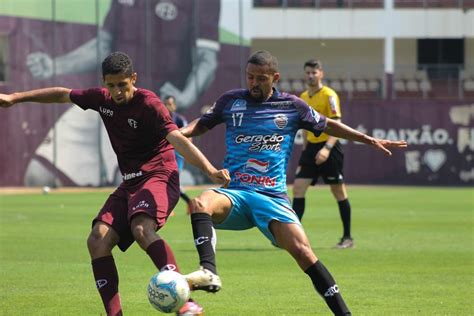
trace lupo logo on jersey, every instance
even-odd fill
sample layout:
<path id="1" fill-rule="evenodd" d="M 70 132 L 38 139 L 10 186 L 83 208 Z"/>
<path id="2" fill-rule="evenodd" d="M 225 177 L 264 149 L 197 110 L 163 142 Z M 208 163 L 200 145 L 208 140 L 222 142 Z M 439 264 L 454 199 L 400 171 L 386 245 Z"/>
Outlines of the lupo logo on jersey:
<path id="1" fill-rule="evenodd" d="M 114 113 L 113 110 L 99 106 L 99 110 L 103 115 L 107 116 L 112 117 Z"/>
<path id="2" fill-rule="evenodd" d="M 265 173 L 268 171 L 269 167 L 269 161 L 263 162 L 256 159 L 248 159 L 246 165 L 245 170 L 250 172 L 253 171 L 264 173 Z"/>
<path id="3" fill-rule="evenodd" d="M 246 110 L 246 107 L 247 101 L 246 101 L 242 99 L 238 99 L 233 102 L 235 103 L 233 103 L 230 111 L 242 111 Z"/>
<path id="4" fill-rule="evenodd" d="M 283 129 L 287 126 L 288 122 L 288 118 L 286 115 L 282 114 L 277 114 L 274 119 L 274 123 L 279 129 Z"/>

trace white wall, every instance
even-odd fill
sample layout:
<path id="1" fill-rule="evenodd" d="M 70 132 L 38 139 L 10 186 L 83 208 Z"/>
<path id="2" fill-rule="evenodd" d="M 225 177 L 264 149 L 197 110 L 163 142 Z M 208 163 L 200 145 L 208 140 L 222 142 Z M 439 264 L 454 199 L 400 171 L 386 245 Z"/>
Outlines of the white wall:
<path id="1" fill-rule="evenodd" d="M 388 18 L 383 9 L 326 9 L 322 10 L 310 9 L 298 9 L 252 8 L 246 14 L 249 18 L 246 24 L 246 28 L 251 30 L 250 38 L 319 38 L 324 39 L 347 38 L 383 38 L 387 32 L 387 25 L 393 25 L 392 32 L 395 38 L 454 38 L 467 37 L 474 38 L 474 10 L 450 9 L 395 9 Z M 392 23 L 387 23 L 388 19 L 392 19 Z"/>

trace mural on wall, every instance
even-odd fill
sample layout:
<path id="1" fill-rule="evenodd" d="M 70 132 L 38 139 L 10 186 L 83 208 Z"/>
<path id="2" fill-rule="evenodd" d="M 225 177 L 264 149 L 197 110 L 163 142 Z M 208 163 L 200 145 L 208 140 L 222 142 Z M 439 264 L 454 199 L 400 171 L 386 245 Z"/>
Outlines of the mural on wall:
<path id="1" fill-rule="evenodd" d="M 385 157 L 377 152 L 370 152 L 358 144 L 345 142 L 346 159 L 345 164 L 345 174 L 349 182 L 362 183 L 381 183 L 416 185 L 474 185 L 474 104 L 464 104 L 452 101 L 446 102 L 431 100 L 424 101 L 358 102 L 348 102 L 345 107 L 345 122 L 363 132 L 378 138 L 385 138 L 393 140 L 400 139 L 406 140 L 409 146 L 405 151 L 394 151 L 393 157 Z"/>
<path id="2" fill-rule="evenodd" d="M 119 50 L 127 52 L 134 60 L 138 76 L 138 86 L 150 89 L 163 96 L 170 94 L 176 97 L 179 111 L 190 121 L 203 113 L 226 90 L 245 86 L 245 62 L 249 54 L 250 33 L 247 13 L 252 1 L 202 0 L 88 0 L 73 2 L 66 0 L 3 0 L 0 6 L 0 45 L 6 65 L 0 86 L 1 93 L 53 86 L 84 88 L 101 85 L 100 62 L 110 51 Z M 409 147 L 404 151 L 395 151 L 394 156 L 389 158 L 378 152 L 350 142 L 345 142 L 345 176 L 348 182 L 370 184 L 457 185 L 472 185 L 474 181 L 474 107 L 473 102 L 424 100 L 416 101 L 399 100 L 391 101 L 344 101 L 344 121 L 355 128 L 377 137 L 407 140 Z M 101 186 L 115 184 L 121 180 L 116 160 L 99 116 L 91 111 L 84 111 L 73 105 L 54 105 L 24 104 L 0 113 L 0 140 L 0 186 L 55 185 Z M 220 166 L 225 153 L 223 126 L 193 140 L 216 166 Z M 203 183 L 207 179 L 188 165 L 182 179 L 185 184 Z M 295 146 L 295 152 L 288 168 L 288 182 L 292 183 L 301 146 Z"/>
<path id="3" fill-rule="evenodd" d="M 48 7 L 53 9 L 49 20 L 44 16 L 32 19 L 31 7 L 18 8 L 16 14 L 0 15 L 0 33 L 8 35 L 8 79 L 0 86 L 1 92 L 11 92 L 57 85 L 73 88 L 84 88 L 100 85 L 100 64 L 103 58 L 112 51 L 124 51 L 132 57 L 138 76 L 138 86 L 152 90 L 162 97 L 169 95 L 175 95 L 179 111 L 190 118 L 198 116 L 203 105 L 213 102 L 223 90 L 241 86 L 241 78 L 233 74 L 240 72 L 242 56 L 249 53 L 248 45 L 234 32 L 235 27 L 220 22 L 222 15 L 229 14 L 235 4 L 229 4 L 221 10 L 220 0 L 189 1 L 183 0 L 137 0 L 87 1 L 96 2 L 97 6 L 92 5 L 89 12 L 82 10 L 74 14 L 94 16 L 99 14 L 93 10 L 102 7 L 103 22 L 91 23 L 58 22 L 58 11 L 69 3 L 57 1 L 56 8 L 51 7 L 52 1 L 42 0 L 43 7 Z M 72 105 L 40 106 L 22 105 L 2 113 L 2 130 L 19 136 L 15 139 L 4 140 L 1 145 L 10 149 L 10 154 L 6 157 L 8 165 L 15 166 L 5 170 L 0 179 L 0 185 L 78 185 L 93 186 L 115 184 L 121 180 L 116 160 L 99 116 L 91 111 L 84 111 Z M 78 21 L 84 17 L 74 17 Z"/>

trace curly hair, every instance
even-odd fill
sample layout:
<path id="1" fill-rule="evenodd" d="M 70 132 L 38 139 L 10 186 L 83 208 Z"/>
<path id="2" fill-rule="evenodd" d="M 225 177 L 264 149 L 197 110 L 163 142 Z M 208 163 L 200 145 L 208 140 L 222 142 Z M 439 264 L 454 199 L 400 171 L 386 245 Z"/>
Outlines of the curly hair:
<path id="1" fill-rule="evenodd" d="M 104 59 L 102 63 L 102 76 L 104 77 L 109 74 L 125 74 L 126 76 L 130 76 L 134 73 L 132 60 L 128 55 L 122 52 L 113 52 Z"/>

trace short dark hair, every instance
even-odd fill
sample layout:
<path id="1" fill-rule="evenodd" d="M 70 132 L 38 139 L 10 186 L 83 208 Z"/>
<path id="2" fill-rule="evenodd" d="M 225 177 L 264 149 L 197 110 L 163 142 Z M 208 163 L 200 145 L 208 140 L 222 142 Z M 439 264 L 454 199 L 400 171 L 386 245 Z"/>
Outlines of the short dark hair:
<path id="1" fill-rule="evenodd" d="M 109 74 L 125 74 L 126 76 L 130 76 L 134 73 L 133 64 L 131 59 L 126 53 L 120 52 L 113 52 L 104 59 L 102 63 L 102 73 L 103 77 Z"/>
<path id="2" fill-rule="evenodd" d="M 269 52 L 264 50 L 260 50 L 252 54 L 249 58 L 247 62 L 248 63 L 260 66 L 269 66 L 270 69 L 273 73 L 278 72 L 278 61 L 276 57 L 270 54 L 272 53 Z"/>
<path id="3" fill-rule="evenodd" d="M 315 68 L 319 70 L 322 70 L 322 64 L 320 60 L 315 59 L 311 59 L 307 61 L 306 61 L 304 65 L 304 68 L 307 67 Z"/>

